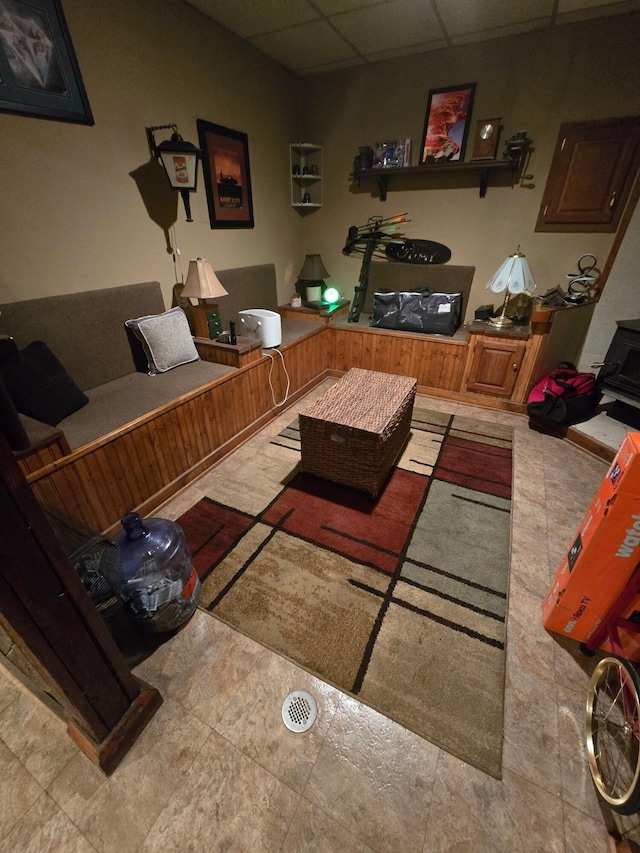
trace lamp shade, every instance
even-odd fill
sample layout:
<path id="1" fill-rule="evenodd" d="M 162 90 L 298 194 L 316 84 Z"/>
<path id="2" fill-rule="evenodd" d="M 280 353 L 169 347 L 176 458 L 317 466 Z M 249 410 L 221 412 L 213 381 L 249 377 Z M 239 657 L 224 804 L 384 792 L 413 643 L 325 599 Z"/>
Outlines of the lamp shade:
<path id="1" fill-rule="evenodd" d="M 194 297 L 200 299 L 216 298 L 228 295 L 228 293 L 223 286 L 215 274 L 209 261 L 205 259 L 197 258 L 189 261 L 189 267 L 187 277 L 184 288 L 182 292 L 182 296 L 187 297 Z"/>
<path id="2" fill-rule="evenodd" d="M 307 254 L 302 267 L 298 275 L 298 279 L 304 281 L 319 281 L 330 276 L 323 263 L 320 254 Z"/>
<path id="3" fill-rule="evenodd" d="M 486 285 L 486 289 L 490 289 L 495 293 L 500 293 L 504 291 L 514 294 L 526 293 L 531 294 L 537 288 L 526 258 L 520 251 L 519 246 L 517 251 L 506 259 Z"/>

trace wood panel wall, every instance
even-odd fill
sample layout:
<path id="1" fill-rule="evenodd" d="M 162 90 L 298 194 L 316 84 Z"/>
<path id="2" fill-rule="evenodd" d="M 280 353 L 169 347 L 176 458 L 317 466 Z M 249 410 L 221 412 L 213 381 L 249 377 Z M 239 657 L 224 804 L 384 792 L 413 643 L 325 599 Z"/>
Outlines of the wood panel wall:
<path id="1" fill-rule="evenodd" d="M 456 393 L 461 390 L 468 349 L 467 341 L 433 338 L 418 335 L 402 334 L 376 329 L 362 329 L 355 327 L 340 327 L 328 326 L 328 363 L 330 370 L 342 372 L 354 367 L 414 377 L 423 390 L 433 389 Z"/>
<path id="2" fill-rule="evenodd" d="M 58 511 L 71 520 L 91 530 L 110 534 L 119 528 L 119 520 L 126 512 L 135 511 L 147 516 L 166 500 L 283 410 L 287 383 L 280 357 L 273 354 L 202 387 L 51 463 L 28 476 L 36 497 L 45 508 Z M 326 371 L 327 353 L 323 327 L 301 340 L 282 348 L 286 368 L 289 374 L 289 405 L 321 381 Z"/>

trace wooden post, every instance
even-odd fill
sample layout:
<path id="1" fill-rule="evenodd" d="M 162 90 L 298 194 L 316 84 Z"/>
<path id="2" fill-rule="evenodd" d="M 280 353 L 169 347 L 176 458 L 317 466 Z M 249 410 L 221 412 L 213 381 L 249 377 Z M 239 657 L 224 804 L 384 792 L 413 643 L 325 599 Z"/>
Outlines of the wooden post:
<path id="1" fill-rule="evenodd" d="M 159 692 L 133 675 L 54 533 L 4 439 L 0 434 L 0 623 L 51 689 L 51 694 L 64 709 L 70 736 L 85 754 L 107 774 L 114 770 L 162 702 Z"/>

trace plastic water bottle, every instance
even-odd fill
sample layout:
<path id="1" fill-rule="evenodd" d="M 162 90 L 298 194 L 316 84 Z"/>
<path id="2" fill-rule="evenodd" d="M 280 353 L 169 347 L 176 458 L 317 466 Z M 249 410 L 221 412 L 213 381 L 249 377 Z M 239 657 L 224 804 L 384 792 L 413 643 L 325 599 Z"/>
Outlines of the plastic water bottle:
<path id="1" fill-rule="evenodd" d="M 194 613 L 200 597 L 200 581 L 192 564 L 192 560 L 182 528 L 174 522 L 159 518 L 141 519 L 137 513 L 129 513 L 120 520 L 124 529 L 113 538 L 120 552 L 120 568 L 119 589 L 127 613 L 141 630 L 154 633 L 170 631 L 183 625 Z"/>

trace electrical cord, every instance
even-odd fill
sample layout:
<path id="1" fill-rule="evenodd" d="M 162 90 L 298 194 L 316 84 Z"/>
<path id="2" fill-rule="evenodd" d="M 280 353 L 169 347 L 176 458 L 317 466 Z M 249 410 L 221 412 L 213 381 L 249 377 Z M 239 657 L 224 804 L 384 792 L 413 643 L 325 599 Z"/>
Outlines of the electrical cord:
<path id="1" fill-rule="evenodd" d="M 184 281 L 181 259 L 181 251 L 177 244 L 177 236 L 174 224 L 169 229 L 171 248 L 175 279 L 177 283 L 183 283 Z"/>
<path id="2" fill-rule="evenodd" d="M 269 356 L 271 363 L 269 371 L 268 379 L 272 397 L 273 403 L 275 407 L 281 407 L 287 402 L 290 388 L 290 378 L 286 368 L 284 357 L 281 351 L 276 347 L 272 348 L 278 353 L 282 362 L 284 373 L 287 379 L 284 399 L 280 402 L 276 402 L 275 393 L 272 382 L 272 375 L 275 359 L 270 350 L 263 350 L 263 354 Z"/>

